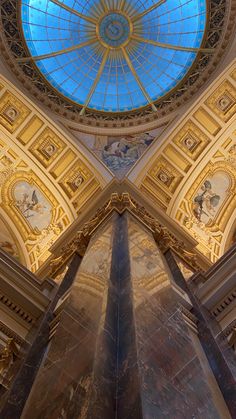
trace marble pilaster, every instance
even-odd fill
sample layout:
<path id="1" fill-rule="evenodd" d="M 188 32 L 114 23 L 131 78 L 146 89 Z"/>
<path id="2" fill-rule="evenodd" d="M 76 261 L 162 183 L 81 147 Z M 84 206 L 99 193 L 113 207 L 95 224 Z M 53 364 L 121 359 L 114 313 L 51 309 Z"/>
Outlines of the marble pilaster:
<path id="1" fill-rule="evenodd" d="M 186 292 L 190 299 L 193 306 L 192 312 L 196 317 L 198 321 L 198 336 L 209 363 L 225 401 L 229 411 L 234 419 L 236 416 L 236 381 L 233 372 L 235 370 L 236 364 L 232 351 L 229 347 L 222 342 L 218 342 L 214 335 L 214 320 L 210 318 L 209 314 L 191 290 L 191 289 L 186 282 L 178 266 L 172 251 L 170 249 L 165 253 L 165 257 L 175 282 Z M 232 360 L 230 367 L 227 361 Z M 232 352 L 227 357 L 226 352 Z"/>
<path id="2" fill-rule="evenodd" d="M 79 269 L 75 259 L 67 272 L 68 280 L 58 291 L 59 302 L 54 313 L 60 314 L 60 320 L 48 346 L 49 324 L 53 317 L 54 304 L 44 326 L 48 332 L 38 334 L 33 354 L 26 362 L 19 384 L 31 391 L 21 418 L 26 419 L 144 419 L 164 418 L 228 419 L 234 408 L 234 387 L 227 370 L 226 375 L 222 374 L 226 366 L 221 352 L 217 351 L 217 343 L 208 327 L 206 318 L 183 276 L 171 252 L 167 251 L 164 258 L 156 243 L 150 230 L 130 215 L 128 211 L 120 214 L 114 211 L 106 222 L 99 227 L 93 235 Z M 217 404 L 210 376 L 213 372 L 218 384 L 217 390 L 222 402 Z M 14 413 L 18 402 L 22 404 L 21 388 L 18 399 L 9 399 L 12 410 L 4 411 Z M 38 371 L 34 384 L 30 372 L 34 361 L 37 366 L 33 376 Z M 45 348 L 36 359 L 37 346 Z M 14 414 L 3 419 L 15 419 L 21 416 Z M 226 384 L 220 387 L 220 373 Z M 64 297 L 70 285 L 70 292 Z M 190 320 L 185 317 L 190 313 Z M 217 366 L 214 370 L 214 361 Z"/>
<path id="3" fill-rule="evenodd" d="M 140 391 L 142 403 L 142 414 L 144 419 L 161 418 L 201 418 L 205 417 L 214 419 L 222 417 L 214 401 L 205 372 L 200 361 L 189 330 L 182 313 L 181 307 L 187 305 L 191 306 L 190 302 L 180 288 L 182 281 L 176 286 L 163 257 L 157 247 L 152 235 L 131 218 L 129 224 L 129 243 L 131 266 L 131 275 L 133 294 L 133 306 L 136 336 L 137 354 L 140 382 Z"/>
<path id="4" fill-rule="evenodd" d="M 24 407 L 31 390 L 33 384 L 37 373 L 39 369 L 47 348 L 50 330 L 50 323 L 53 319 L 54 315 L 53 313 L 57 303 L 60 298 L 71 285 L 74 279 L 81 262 L 82 257 L 78 254 L 75 254 L 68 270 L 48 308 L 35 334 L 35 338 L 32 345 L 28 351 L 24 360 L 8 393 L 6 394 L 4 404 L 0 413 L 0 417 L 7 419 L 13 419 L 20 418 Z"/>
<path id="5" fill-rule="evenodd" d="M 101 336 L 104 326 L 107 305 L 108 285 L 110 270 L 112 226 L 109 222 L 92 238 L 72 286 L 70 294 L 65 302 L 60 321 L 48 349 L 46 356 L 37 376 L 29 398 L 21 418 L 30 419 L 47 419 L 88 417 L 88 413 L 93 396 L 94 388 L 94 375 L 96 362 L 100 352 Z M 108 393 L 102 403 L 110 405 L 110 398 Z"/>

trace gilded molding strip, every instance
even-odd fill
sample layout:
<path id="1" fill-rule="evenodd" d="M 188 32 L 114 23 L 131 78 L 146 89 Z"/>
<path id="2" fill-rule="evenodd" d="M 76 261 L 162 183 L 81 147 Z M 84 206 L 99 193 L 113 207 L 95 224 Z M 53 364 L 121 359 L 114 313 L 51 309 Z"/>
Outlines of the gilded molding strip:
<path id="1" fill-rule="evenodd" d="M 157 113 L 157 109 L 149 95 L 144 87 L 137 74 L 134 68 L 126 50 L 124 47 L 121 47 L 122 52 L 129 67 L 139 86 L 142 92 L 147 100 L 151 106 L 153 111 Z"/>
<path id="2" fill-rule="evenodd" d="M 105 52 L 100 66 L 99 70 L 92 86 L 87 97 L 84 105 L 80 112 L 80 115 L 83 115 L 87 107 L 94 92 L 99 81 L 100 77 L 102 73 L 108 57 L 110 51 L 109 47 Z"/>
<path id="3" fill-rule="evenodd" d="M 136 15 L 132 18 L 132 22 L 135 22 L 148 14 L 152 11 L 154 10 L 163 4 L 166 3 L 166 0 L 161 0 L 155 4 L 151 6 L 143 12 L 137 15 Z"/>
<path id="4" fill-rule="evenodd" d="M 133 39 L 142 43 L 145 43 L 159 47 L 164 48 L 180 51 L 193 52 L 198 53 L 196 52 L 201 52 L 209 54 L 213 54 L 214 53 L 214 49 L 212 48 L 201 48 L 187 47 L 176 45 L 168 44 L 159 42 L 149 39 L 144 38 L 137 35 L 132 34 L 131 37 Z"/>
<path id="5" fill-rule="evenodd" d="M 96 20 L 86 15 L 84 15 L 80 13 L 74 9 L 61 2 L 57 0 L 51 0 L 51 2 L 57 5 L 73 14 L 79 17 L 84 20 L 85 20 L 96 25 Z"/>
<path id="6" fill-rule="evenodd" d="M 54 52 L 37 56 L 33 56 L 17 58 L 16 61 L 20 63 L 24 63 L 32 60 L 33 61 L 38 61 L 50 58 L 63 54 L 71 52 L 87 46 L 95 43 L 97 40 L 96 38 L 92 38 L 92 39 L 77 45 L 63 49 L 59 51 Z"/>

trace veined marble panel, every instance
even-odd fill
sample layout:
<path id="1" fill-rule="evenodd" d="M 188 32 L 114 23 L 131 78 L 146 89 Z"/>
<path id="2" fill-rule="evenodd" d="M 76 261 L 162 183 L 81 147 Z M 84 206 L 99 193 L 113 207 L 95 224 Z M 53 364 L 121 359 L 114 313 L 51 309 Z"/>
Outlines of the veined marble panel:
<path id="1" fill-rule="evenodd" d="M 60 321 L 54 337 L 52 339 L 43 365 L 41 366 L 23 415 L 23 419 L 34 419 L 83 418 L 87 418 L 88 410 L 92 401 L 92 396 L 95 377 L 94 369 L 96 369 L 96 357 L 100 355 L 101 334 L 103 334 L 108 294 L 108 283 L 110 272 L 111 254 L 112 224 L 110 221 L 104 229 L 94 236 L 90 243 L 86 254 L 78 271 Z"/>
<path id="2" fill-rule="evenodd" d="M 147 232 L 131 218 L 129 224 L 129 245 L 134 306 L 134 316 L 136 335 L 137 354 L 143 414 L 143 419 L 158 418 L 201 418 L 205 417 L 214 419 L 221 418 L 214 403 L 211 391 L 188 328 L 181 313 L 180 306 L 183 301 L 180 295 L 176 293 L 172 285 L 173 279 L 151 234 Z"/>

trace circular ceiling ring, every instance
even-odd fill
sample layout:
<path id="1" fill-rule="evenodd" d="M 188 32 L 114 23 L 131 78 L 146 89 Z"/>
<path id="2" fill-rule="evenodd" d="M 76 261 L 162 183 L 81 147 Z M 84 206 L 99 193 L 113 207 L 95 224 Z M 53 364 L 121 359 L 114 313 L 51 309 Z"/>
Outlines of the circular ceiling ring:
<path id="1" fill-rule="evenodd" d="M 212 53 L 211 48 L 202 48 L 207 18 L 206 0 L 145 0 L 117 0 L 115 9 L 113 2 L 106 0 L 75 0 L 72 7 L 68 0 L 43 0 L 36 4 L 34 0 L 24 0 L 21 5 L 22 27 L 24 40 L 28 50 L 28 57 L 23 57 L 19 63 L 33 62 L 44 77 L 54 88 L 66 98 L 82 107 L 81 114 L 83 115 L 87 109 L 110 113 L 121 113 L 150 106 L 152 110 L 156 111 L 155 103 L 177 86 L 192 66 L 199 52 Z"/>
<path id="2" fill-rule="evenodd" d="M 35 95 L 53 110 L 66 117 L 82 124 L 104 127 L 127 126 L 139 125 L 143 123 L 156 120 L 177 108 L 182 103 L 192 96 L 193 92 L 198 90 L 206 79 L 204 72 L 210 73 L 215 69 L 216 61 L 220 59 L 225 49 L 226 42 L 229 38 L 229 34 L 233 22 L 226 19 L 231 15 L 223 1 L 220 6 L 214 1 L 209 1 L 207 7 L 207 16 L 204 35 L 199 45 L 199 50 L 189 69 L 184 77 L 180 80 L 175 81 L 176 85 L 160 97 L 149 102 L 136 78 L 137 96 L 139 100 L 138 105 L 116 109 L 105 108 L 99 109 L 87 100 L 80 103 L 68 98 L 48 81 L 33 59 L 33 50 L 29 55 L 29 47 L 26 43 L 25 36 L 21 27 L 21 20 L 18 16 L 22 6 L 22 1 L 12 0 L 11 4 L 4 0 L 1 6 L 1 14 L 4 33 L 4 39 L 1 43 L 4 55 L 11 64 L 12 69 Z M 121 49 L 128 50 L 128 61 L 131 54 L 129 45 L 121 44 L 113 50 L 111 46 L 107 47 L 109 53 L 119 55 Z M 101 10 L 94 26 L 97 28 L 97 22 L 110 14 L 109 10 Z M 114 32 L 121 29 L 112 23 L 107 32 L 108 36 L 115 36 Z M 133 33 L 133 28 L 129 25 L 128 35 L 123 33 L 122 36 L 129 37 L 124 39 L 125 44 Z M 119 14 L 124 17 L 126 26 L 131 16 L 126 16 L 126 10 Z M 158 6 L 155 17 L 158 21 L 160 11 Z M 129 67 L 126 55 L 125 57 L 127 68 Z M 9 21 L 13 22 L 11 29 L 9 25 Z M 27 79 L 21 76 L 21 74 L 27 75 Z M 226 28 L 229 32 L 226 38 Z M 88 4 L 91 2 L 87 1 L 82 3 Z M 142 104 L 140 98 L 144 99 Z M 12 27 L 16 28 L 15 33 Z M 155 4 L 160 2 L 150 2 Z"/>

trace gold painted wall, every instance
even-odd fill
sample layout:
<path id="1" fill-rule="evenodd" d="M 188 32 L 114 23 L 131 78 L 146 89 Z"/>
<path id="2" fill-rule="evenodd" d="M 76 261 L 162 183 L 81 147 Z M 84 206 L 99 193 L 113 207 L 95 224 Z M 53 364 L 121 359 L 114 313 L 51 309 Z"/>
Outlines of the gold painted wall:
<path id="1" fill-rule="evenodd" d="M 158 205 L 173 219 L 193 237 L 199 242 L 198 249 L 214 263 L 223 254 L 227 246 L 227 239 L 230 234 L 236 211 L 236 67 L 236 60 L 224 73 L 201 97 L 198 101 L 166 137 L 159 148 L 148 162 L 143 162 L 143 167 L 136 178 L 135 183 L 154 205 Z"/>
<path id="2" fill-rule="evenodd" d="M 88 207 L 112 179 L 111 175 L 93 154 L 73 137 L 61 130 L 59 124 L 54 123 L 2 77 L 0 81 L 0 176 L 1 192 L 0 215 L 6 223 L 14 236 L 15 244 L 19 249 L 26 266 L 35 271 L 50 257 L 50 248 L 61 235 Z M 177 123 L 173 121 L 166 131 L 160 133 L 143 156 L 127 176 L 149 201 L 152 205 L 164 211 L 178 226 L 198 241 L 198 248 L 211 262 L 215 262 L 227 248 L 234 224 L 236 209 L 235 185 L 236 179 L 236 66 L 235 61 L 204 93 L 195 104 Z"/>
<path id="3" fill-rule="evenodd" d="M 0 81 L 0 185 L 1 189 L 0 200 L 0 212 L 1 218 L 11 231 L 15 239 L 11 246 L 16 246 L 18 259 L 34 272 L 50 257 L 50 247 L 58 238 L 79 215 L 87 203 L 99 193 L 105 185 L 106 181 L 80 150 L 75 142 L 62 132 L 41 112 L 1 76 Z M 8 250 L 5 242 L 0 233 L 0 245 L 3 250 Z"/>

